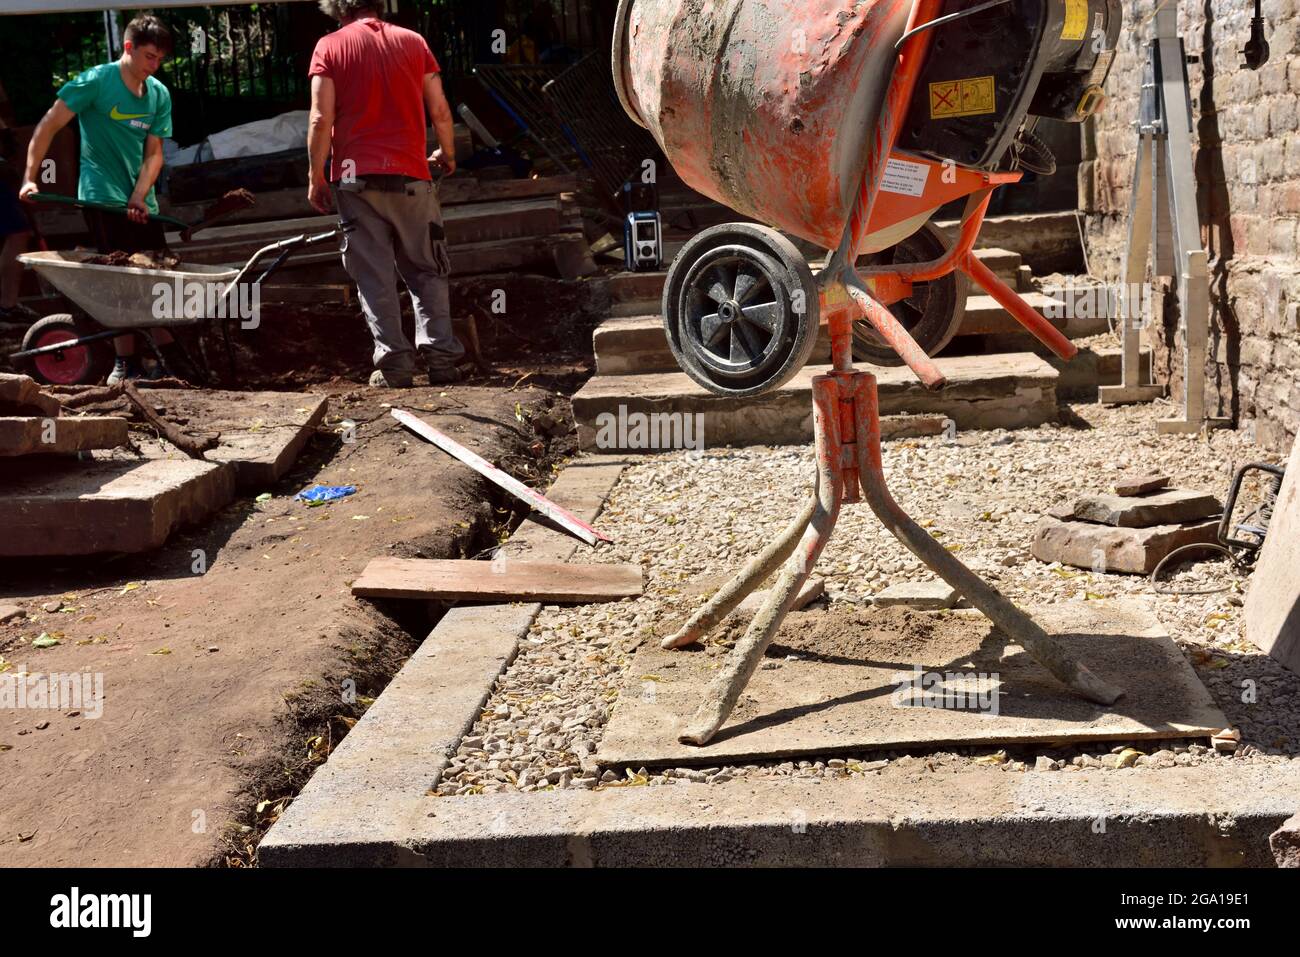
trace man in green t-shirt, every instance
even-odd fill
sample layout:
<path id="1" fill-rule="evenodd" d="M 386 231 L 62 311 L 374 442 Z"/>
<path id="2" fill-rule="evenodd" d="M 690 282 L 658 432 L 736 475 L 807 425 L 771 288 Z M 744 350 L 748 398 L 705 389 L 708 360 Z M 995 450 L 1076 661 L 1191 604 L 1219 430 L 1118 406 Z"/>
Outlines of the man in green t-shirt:
<path id="1" fill-rule="evenodd" d="M 53 136 L 75 117 L 80 121 L 80 168 L 77 193 L 80 200 L 126 206 L 126 214 L 85 209 L 85 216 L 92 239 L 101 252 L 154 250 L 166 247 L 163 225 L 147 218 L 159 211 L 153 188 L 163 165 L 162 138 L 172 136 L 171 97 L 165 86 L 153 76 L 173 47 L 172 33 L 158 18 L 146 15 L 132 20 L 126 28 L 121 59 L 86 70 L 59 90 L 55 102 L 36 127 L 29 146 L 24 181 L 19 196 L 27 197 L 51 181 L 41 168 Z M 135 335 L 129 333 L 113 339 L 118 357 L 109 384 L 141 374 L 135 358 Z M 173 343 L 166 330 L 152 332 L 160 346 Z"/>

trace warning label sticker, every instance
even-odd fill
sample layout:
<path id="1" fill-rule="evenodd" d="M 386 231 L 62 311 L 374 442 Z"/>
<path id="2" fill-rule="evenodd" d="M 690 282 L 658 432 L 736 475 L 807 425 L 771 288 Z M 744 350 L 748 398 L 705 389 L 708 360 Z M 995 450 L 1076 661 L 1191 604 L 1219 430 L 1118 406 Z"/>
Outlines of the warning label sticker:
<path id="1" fill-rule="evenodd" d="M 930 115 L 932 119 L 944 119 L 992 113 L 996 112 L 995 95 L 995 79 L 992 75 L 929 83 Z"/>
<path id="2" fill-rule="evenodd" d="M 930 168 L 929 164 L 902 160 L 891 157 L 887 162 L 881 185 L 881 191 L 918 197 L 922 196 Z"/>
<path id="3" fill-rule="evenodd" d="M 1062 28 L 1061 39 L 1075 41 L 1083 39 L 1087 26 L 1089 5 L 1088 0 L 1066 0 L 1065 19 Z"/>

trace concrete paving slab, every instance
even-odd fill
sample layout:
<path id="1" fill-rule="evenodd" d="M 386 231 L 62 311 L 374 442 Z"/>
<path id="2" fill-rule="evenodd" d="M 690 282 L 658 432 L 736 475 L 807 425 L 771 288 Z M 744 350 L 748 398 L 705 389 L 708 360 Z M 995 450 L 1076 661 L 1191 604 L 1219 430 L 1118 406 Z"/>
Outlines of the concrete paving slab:
<path id="1" fill-rule="evenodd" d="M 830 370 L 829 366 L 807 366 L 781 388 L 759 398 L 737 399 L 709 393 L 680 372 L 592 377 L 571 399 L 583 450 L 623 454 L 640 450 L 596 445 L 603 416 L 653 415 L 667 413 L 700 414 L 705 446 L 802 443 L 812 440 L 811 379 Z M 925 389 L 907 367 L 858 366 L 877 377 L 881 414 L 939 414 L 953 421 L 957 430 L 1030 427 L 1057 420 L 1055 385 L 1059 374 L 1042 358 L 1027 352 L 992 356 L 941 357 L 935 362 L 948 378 L 948 386 L 936 393 Z"/>
<path id="2" fill-rule="evenodd" d="M 127 441 L 127 420 L 115 417 L 0 417 L 0 457 L 14 457 L 47 454 L 57 454 L 116 448 Z"/>
<path id="3" fill-rule="evenodd" d="M 1216 542 L 1219 523 L 1218 519 L 1181 525 L 1162 525 L 1145 528 L 1121 528 L 1088 522 L 1064 519 L 1073 509 L 1067 506 L 1054 514 L 1050 513 L 1041 518 L 1035 530 L 1031 552 L 1039 561 L 1060 563 L 1107 573 L 1150 574 L 1159 562 L 1175 549 L 1187 544 Z"/>
<path id="4" fill-rule="evenodd" d="M 903 654 L 891 624 L 874 625 L 872 610 L 861 612 L 862 638 L 853 651 L 818 652 L 819 644 L 804 644 L 826 612 L 802 612 L 804 629 L 786 624 L 741 697 L 729 721 L 707 746 L 686 745 L 676 740 L 715 674 L 719 658 L 699 649 L 668 651 L 651 642 L 641 648 L 628 668 L 628 680 L 592 763 L 602 767 L 740 764 L 814 754 L 822 756 L 901 747 L 1188 737 L 1207 737 L 1228 722 L 1149 606 L 1138 599 L 1047 605 L 1025 610 L 1099 674 L 1126 690 L 1125 696 L 1108 708 L 1068 693 L 1043 667 L 976 613 L 960 613 L 935 621 L 929 635 L 918 629 L 918 644 Z"/>
<path id="5" fill-rule="evenodd" d="M 951 608 L 957 601 L 960 596 L 956 590 L 942 580 L 919 582 L 900 582 L 892 584 L 873 596 L 873 604 L 879 607 L 901 606 L 922 610 L 938 610 Z"/>
<path id="6" fill-rule="evenodd" d="M 1075 503 L 1073 513 L 1076 519 L 1118 527 L 1137 528 L 1188 523 L 1222 514 L 1222 503 L 1212 494 L 1188 489 L 1166 489 L 1139 495 L 1104 494 L 1079 497 Z"/>
<path id="7" fill-rule="evenodd" d="M 1246 598 L 1244 612 L 1247 638 L 1291 671 L 1300 674 L 1300 438 L 1293 446 L 1267 535 L 1259 556 Z"/>
<path id="8" fill-rule="evenodd" d="M 187 459 L 99 460 L 73 463 L 42 457 L 17 460 L 6 474 L 4 495 L 0 497 L 0 556 L 63 556 L 115 552 L 141 552 L 160 547 L 177 527 L 200 522 L 234 499 L 236 479 L 231 465 Z"/>
<path id="9" fill-rule="evenodd" d="M 207 461 L 233 464 L 238 487 L 263 490 L 287 473 L 326 414 L 328 403 L 326 396 L 278 392 L 239 392 L 211 390 L 150 389 L 145 394 L 173 420 L 183 419 L 182 428 L 194 432 L 221 432 L 220 445 L 204 454 Z M 170 456 L 176 451 L 166 445 L 160 454 Z"/>

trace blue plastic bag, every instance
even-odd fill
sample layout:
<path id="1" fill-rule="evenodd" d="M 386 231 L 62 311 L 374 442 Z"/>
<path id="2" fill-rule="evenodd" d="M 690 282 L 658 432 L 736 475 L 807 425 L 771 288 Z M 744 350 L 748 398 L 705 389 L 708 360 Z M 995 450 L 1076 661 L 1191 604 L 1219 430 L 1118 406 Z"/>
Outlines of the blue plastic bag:
<path id="1" fill-rule="evenodd" d="M 357 491 L 357 487 L 352 485 L 342 486 L 324 486 L 319 484 L 298 492 L 294 499 L 305 501 L 310 505 L 318 505 L 351 495 Z"/>

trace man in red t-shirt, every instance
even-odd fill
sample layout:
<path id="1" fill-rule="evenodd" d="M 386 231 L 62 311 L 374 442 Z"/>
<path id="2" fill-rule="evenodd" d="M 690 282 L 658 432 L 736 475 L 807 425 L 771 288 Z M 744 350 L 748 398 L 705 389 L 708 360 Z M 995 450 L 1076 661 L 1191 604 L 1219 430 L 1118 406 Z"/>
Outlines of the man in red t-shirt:
<path id="1" fill-rule="evenodd" d="M 456 364 L 465 351 L 452 332 L 448 284 L 449 262 L 436 187 L 428 167 L 432 161 L 447 175 L 455 170 L 453 119 L 442 89 L 437 62 L 420 34 L 381 21 L 376 0 L 320 0 L 322 11 L 340 21 L 342 27 L 317 41 L 309 69 L 312 99 L 308 136 L 310 160 L 309 200 L 316 209 L 328 213 L 332 199 L 341 217 L 343 266 L 357 284 L 361 305 L 375 343 L 371 386 L 406 387 L 413 385 L 417 351 L 425 365 L 431 386 L 459 381 Z M 403 335 L 397 274 L 410 291 L 415 315 L 415 346 Z M 426 106 L 441 146 L 426 158 Z"/>

